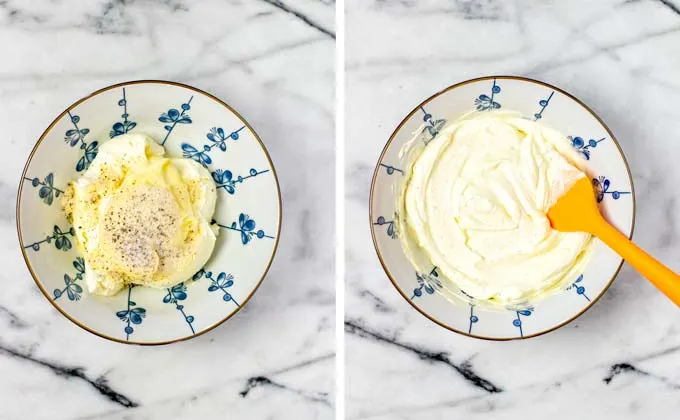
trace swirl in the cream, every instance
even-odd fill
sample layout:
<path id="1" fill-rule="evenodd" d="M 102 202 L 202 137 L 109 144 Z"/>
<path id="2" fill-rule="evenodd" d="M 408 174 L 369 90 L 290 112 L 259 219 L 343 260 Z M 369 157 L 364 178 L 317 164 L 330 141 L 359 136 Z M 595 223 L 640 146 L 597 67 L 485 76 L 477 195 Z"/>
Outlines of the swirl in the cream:
<path id="1" fill-rule="evenodd" d="M 549 208 L 577 180 L 586 175 L 578 168 L 579 158 L 563 135 L 512 112 L 470 113 L 447 124 L 433 140 L 415 154 L 400 197 L 400 229 L 407 234 L 402 236 L 402 242 L 416 265 L 435 265 L 445 283 L 449 281 L 474 298 L 501 304 L 521 303 L 546 294 L 578 276 L 588 261 L 591 247 L 591 235 L 584 233 L 561 233 L 552 229 L 546 215 Z"/>

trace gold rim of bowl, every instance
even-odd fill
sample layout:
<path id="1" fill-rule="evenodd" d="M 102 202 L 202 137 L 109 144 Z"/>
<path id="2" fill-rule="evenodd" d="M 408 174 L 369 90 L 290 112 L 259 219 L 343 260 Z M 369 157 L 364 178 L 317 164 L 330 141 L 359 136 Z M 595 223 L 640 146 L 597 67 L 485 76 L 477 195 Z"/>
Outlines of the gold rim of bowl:
<path id="1" fill-rule="evenodd" d="M 373 211 L 374 190 L 377 176 L 380 170 L 380 164 L 397 134 L 405 123 L 421 108 L 437 97 L 450 91 L 468 84 L 493 79 L 517 80 L 543 86 L 560 93 L 573 100 L 590 113 L 606 131 L 617 148 L 622 159 L 630 182 L 633 208 L 632 213 L 632 220 L 629 238 L 632 238 L 635 224 L 636 205 L 634 184 L 629 165 L 619 143 L 609 128 L 597 114 L 580 100 L 566 91 L 544 82 L 519 76 L 498 75 L 500 76 L 486 76 L 467 80 L 450 86 L 434 94 L 422 102 L 416 107 L 400 122 L 391 135 L 380 155 L 373 173 L 369 199 L 369 220 L 372 239 L 378 258 L 387 276 L 402 297 L 415 309 L 431 321 L 448 330 L 473 338 L 495 341 L 505 341 L 526 339 L 542 335 L 555 330 L 571 322 L 580 316 L 593 306 L 609 288 L 620 271 L 623 264 L 623 259 L 608 282 L 598 295 L 579 312 L 570 318 L 552 327 L 533 334 L 517 337 L 491 337 L 474 334 L 454 328 L 437 319 L 423 310 L 410 299 L 401 289 L 393 277 L 384 260 L 379 247 L 373 222 L 374 218 Z"/>
<path id="2" fill-rule="evenodd" d="M 47 300 L 63 315 L 72 322 L 83 329 L 95 335 L 118 343 L 150 346 L 167 344 L 187 340 L 209 332 L 229 319 L 241 310 L 249 301 L 260 286 L 270 269 L 279 244 L 282 222 L 282 204 L 280 187 L 275 167 L 265 146 L 257 133 L 249 123 L 233 108 L 212 94 L 192 86 L 176 82 L 161 80 L 146 79 L 123 82 L 108 86 L 93 92 L 75 102 L 57 116 L 41 135 L 29 155 L 22 173 L 17 195 L 16 214 L 17 231 L 22 254 L 28 269 L 35 282 Z M 278 224 L 275 242 L 270 258 L 262 275 L 253 289 L 238 308 L 223 319 L 194 334 L 166 341 L 128 341 L 110 336 L 90 328 L 71 316 L 54 301 L 47 292 L 33 270 L 25 249 L 21 229 L 21 195 L 27 171 L 34 155 L 43 140 L 61 118 L 81 103 L 97 95 L 112 89 L 139 84 L 148 84 L 171 85 L 187 89 L 202 95 L 213 100 L 233 113 L 251 131 L 261 147 L 271 167 L 276 185 L 278 198 Z"/>

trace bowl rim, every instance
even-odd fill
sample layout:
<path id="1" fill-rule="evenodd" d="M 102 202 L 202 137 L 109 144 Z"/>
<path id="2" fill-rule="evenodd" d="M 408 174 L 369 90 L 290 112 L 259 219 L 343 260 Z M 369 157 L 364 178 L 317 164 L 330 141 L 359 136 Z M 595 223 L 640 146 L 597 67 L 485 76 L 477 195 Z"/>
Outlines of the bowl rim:
<path id="1" fill-rule="evenodd" d="M 263 282 L 271 267 L 278 248 L 281 232 L 283 211 L 280 185 L 275 167 L 267 149 L 258 134 L 245 118 L 232 107 L 214 95 L 193 86 L 178 82 L 156 79 L 141 79 L 122 82 L 107 86 L 92 92 L 73 103 L 57 116 L 42 133 L 27 158 L 19 184 L 16 202 L 16 221 L 17 233 L 22 254 L 26 265 L 34 281 L 47 300 L 64 316 L 76 325 L 88 332 L 100 337 L 114 342 L 133 345 L 148 346 L 164 345 L 187 340 L 200 336 L 214 329 L 235 315 L 247 304 Z M 52 299 L 33 270 L 25 249 L 22 236 L 20 220 L 21 198 L 25 177 L 33 157 L 43 140 L 59 121 L 70 111 L 82 103 L 100 94 L 110 90 L 122 87 L 141 84 L 160 85 L 169 85 L 187 89 L 211 99 L 231 112 L 251 131 L 260 145 L 271 168 L 275 181 L 278 199 L 278 226 L 274 246 L 270 258 L 260 279 L 239 307 L 224 318 L 196 333 L 171 340 L 157 341 L 128 341 L 110 336 L 86 326 L 77 319 L 71 316 Z"/>
<path id="2" fill-rule="evenodd" d="M 399 123 L 390 136 L 378 158 L 372 178 L 369 199 L 369 227 L 375 251 L 382 267 L 392 284 L 399 293 L 411 306 L 428 319 L 438 325 L 448 330 L 468 337 L 492 341 L 502 341 L 523 340 L 539 336 L 553 331 L 568 324 L 578 318 L 594 305 L 609 288 L 621 270 L 624 261 L 622 258 L 618 267 L 614 272 L 611 278 L 596 297 L 591 300 L 583 309 L 568 319 L 550 328 L 528 335 L 517 337 L 492 337 L 473 334 L 463 330 L 456 329 L 437 319 L 418 306 L 401 290 L 388 268 L 380 251 L 373 223 L 373 210 L 374 190 L 381 163 L 397 134 L 408 120 L 420 109 L 436 98 L 450 91 L 468 84 L 494 79 L 507 80 L 516 80 L 544 86 L 562 94 L 573 100 L 591 114 L 605 130 L 617 148 L 623 160 L 631 187 L 632 205 L 632 221 L 629 239 L 632 239 L 635 226 L 636 204 L 633 179 L 627 159 L 618 141 L 607 125 L 594 111 L 578 98 L 566 91 L 550 84 L 542 81 L 522 76 L 508 75 L 489 75 L 465 80 L 449 86 L 433 94 L 419 104 Z"/>

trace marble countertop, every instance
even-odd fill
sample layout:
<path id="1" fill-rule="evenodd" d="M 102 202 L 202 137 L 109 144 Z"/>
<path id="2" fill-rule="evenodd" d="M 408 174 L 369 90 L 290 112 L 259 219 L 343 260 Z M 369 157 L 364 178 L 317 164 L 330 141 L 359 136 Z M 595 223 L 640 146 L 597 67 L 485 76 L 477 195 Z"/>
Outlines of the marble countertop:
<path id="1" fill-rule="evenodd" d="M 396 291 L 382 270 L 372 246 L 367 217 L 370 182 L 376 160 L 393 129 L 416 104 L 448 85 L 481 75 L 508 74 L 530 76 L 564 88 L 588 104 L 607 122 L 624 149 L 633 173 L 637 199 L 635 241 L 678 272 L 680 268 L 680 194 L 676 186 L 680 175 L 680 106 L 680 0 L 583 1 L 503 0 L 469 1 L 465 0 L 383 1 L 347 0 L 346 189 L 347 270 L 346 299 L 347 419 L 395 420 L 400 419 L 599 419 L 676 418 L 680 404 L 680 310 L 626 265 L 607 294 L 581 317 L 557 331 L 524 341 L 490 342 L 472 339 L 444 330 L 415 311 Z"/>
<path id="2" fill-rule="evenodd" d="M 334 2 L 318 0 L 200 1 L 171 0 L 145 1 L 35 1 L 0 0 L 0 101 L 5 109 L 0 115 L 4 148 L 0 176 L 0 257 L 4 287 L 0 296 L 0 419 L 120 419 L 331 419 L 334 411 L 334 257 L 333 238 L 334 185 Z M 17 245 L 14 208 L 17 187 L 26 157 L 45 127 L 68 105 L 92 91 L 116 82 L 139 79 L 169 79 L 207 90 L 234 106 L 256 129 L 267 146 L 278 171 L 284 203 L 284 219 L 280 247 L 268 276 L 249 304 L 231 320 L 207 334 L 188 341 L 160 347 L 125 346 L 86 333 L 59 314 L 40 293 L 26 268 Z"/>

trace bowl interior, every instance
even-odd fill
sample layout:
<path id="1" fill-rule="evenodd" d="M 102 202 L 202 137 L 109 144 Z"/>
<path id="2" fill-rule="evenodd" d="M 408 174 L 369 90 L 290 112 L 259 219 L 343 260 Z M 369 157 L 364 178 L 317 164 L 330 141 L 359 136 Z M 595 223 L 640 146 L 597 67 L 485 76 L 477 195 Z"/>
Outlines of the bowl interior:
<path id="1" fill-rule="evenodd" d="M 478 338 L 495 339 L 525 338 L 545 333 L 570 321 L 590 307 L 605 291 L 620 269 L 623 260 L 596 238 L 593 256 L 582 276 L 575 278 L 567 289 L 538 302 L 533 307 L 492 310 L 475 304 L 474 300 L 468 303 L 455 304 L 436 293 L 439 284 L 435 267 L 417 273 L 402 249 L 395 223 L 396 195 L 407 165 L 398 155 L 402 147 L 418 132 L 424 142 L 431 140 L 446 121 L 474 109 L 481 113 L 496 109 L 519 111 L 528 118 L 538 120 L 562 132 L 586 160 L 586 169 L 597 189 L 600 209 L 610 222 L 627 235 L 632 235 L 634 216 L 634 198 L 632 180 L 626 161 L 618 144 L 609 130 L 595 114 L 579 101 L 562 90 L 538 81 L 510 76 L 499 76 L 476 79 L 455 85 L 431 97 L 412 111 L 394 132 L 380 157 L 373 179 L 370 206 L 372 235 L 378 255 L 388 276 L 405 299 L 431 320 L 446 328 Z"/>
<path id="2" fill-rule="evenodd" d="M 185 85 L 159 81 L 140 81 L 120 84 L 98 91 L 71 106 L 50 125 L 38 142 L 29 158 L 22 176 L 17 203 L 17 222 L 20 242 L 29 270 L 46 297 L 65 315 L 75 323 L 98 335 L 117 341 L 150 344 L 169 342 L 188 338 L 214 327 L 235 313 L 253 294 L 270 266 L 278 241 L 281 218 L 280 194 L 274 168 L 262 143 L 250 126 L 233 110 L 211 95 Z M 127 132 L 144 133 L 165 144 L 167 155 L 194 159 L 208 168 L 217 186 L 218 199 L 214 219 L 221 226 L 215 250 L 205 267 L 191 279 L 171 289 L 160 290 L 141 287 L 127 288 L 111 298 L 89 295 L 84 281 L 82 260 L 74 245 L 75 239 L 61 208 L 61 195 L 68 183 L 81 175 L 95 156 L 99 146 L 111 138 Z"/>

